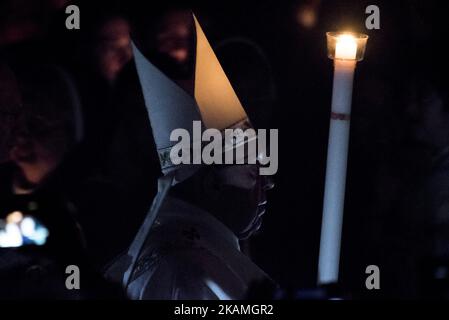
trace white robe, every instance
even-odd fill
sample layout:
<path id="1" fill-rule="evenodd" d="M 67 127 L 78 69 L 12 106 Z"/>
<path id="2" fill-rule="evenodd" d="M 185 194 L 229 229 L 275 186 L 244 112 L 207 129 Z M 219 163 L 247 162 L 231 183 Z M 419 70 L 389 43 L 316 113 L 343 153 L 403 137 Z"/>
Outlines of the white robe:
<path id="1" fill-rule="evenodd" d="M 126 289 L 128 297 L 132 299 L 179 300 L 187 300 L 200 299 L 213 300 L 244 299 L 251 284 L 270 279 L 267 275 L 240 251 L 238 240 L 232 231 L 210 214 L 183 201 L 170 197 L 166 197 L 156 218 L 138 258 Z M 112 265 L 106 273 L 107 277 L 116 281 L 121 281 L 124 270 L 130 265 L 126 255 L 119 262 Z"/>

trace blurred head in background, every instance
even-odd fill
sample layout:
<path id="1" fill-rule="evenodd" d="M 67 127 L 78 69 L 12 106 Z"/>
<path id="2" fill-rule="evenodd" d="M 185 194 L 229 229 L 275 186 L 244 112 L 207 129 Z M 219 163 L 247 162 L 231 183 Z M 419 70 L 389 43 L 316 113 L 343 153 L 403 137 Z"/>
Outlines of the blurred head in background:
<path id="1" fill-rule="evenodd" d="M 98 25 L 94 33 L 93 45 L 94 47 L 94 63 L 101 77 L 108 81 L 110 83 L 114 83 L 118 75 L 123 68 L 132 58 L 132 53 L 130 37 L 130 28 L 128 22 L 123 17 L 117 16 L 109 16 L 100 23 Z"/>
<path id="2" fill-rule="evenodd" d="M 153 8 L 146 6 L 140 2 L 134 2 L 127 6 L 123 5 L 132 24 L 132 29 L 131 33 L 133 41 L 142 53 L 157 67 L 169 77 L 186 89 L 191 89 L 194 82 L 188 83 L 193 78 L 195 58 L 195 37 L 194 24 L 192 12 L 188 6 L 184 4 L 170 4 L 162 5 Z"/>
<path id="3" fill-rule="evenodd" d="M 24 41 L 41 39 L 47 35 L 50 31 L 52 19 L 57 12 L 61 11 L 73 1 L 69 0 L 44 0 L 38 1 L 16 0 L 5 0 L 0 2 L 0 45 L 16 44 Z"/>
<path id="4" fill-rule="evenodd" d="M 13 188 L 16 193 L 26 193 L 32 191 L 47 179 L 62 161 L 64 157 L 76 142 L 76 128 L 72 97 L 68 88 L 68 81 L 64 73 L 57 68 L 49 67 L 40 67 L 38 68 L 28 68 L 17 73 L 17 83 L 13 77 L 9 77 L 8 85 L 18 89 L 14 98 L 2 99 L 0 123 L 0 127 L 4 138 L 2 142 L 6 157 L 18 168 L 14 176 Z"/>

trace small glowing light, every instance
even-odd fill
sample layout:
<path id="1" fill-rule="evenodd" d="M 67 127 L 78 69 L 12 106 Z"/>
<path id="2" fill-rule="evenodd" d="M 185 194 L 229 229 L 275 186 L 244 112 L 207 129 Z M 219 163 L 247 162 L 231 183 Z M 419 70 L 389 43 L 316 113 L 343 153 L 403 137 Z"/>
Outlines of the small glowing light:
<path id="1" fill-rule="evenodd" d="M 25 217 L 22 221 L 20 225 L 20 227 L 22 234 L 26 237 L 31 238 L 34 233 L 36 228 L 36 224 L 33 219 L 29 217 Z"/>
<path id="2" fill-rule="evenodd" d="M 13 224 L 13 223 L 17 224 L 21 222 L 23 218 L 23 214 L 19 211 L 15 211 L 11 213 L 6 217 L 6 220 L 7 224 Z"/>
<path id="3" fill-rule="evenodd" d="M 49 235 L 49 233 L 47 229 L 43 227 L 38 227 L 31 238 L 34 242 L 34 244 L 38 245 L 39 246 L 44 245 L 46 242 L 46 240 Z"/>
<path id="4" fill-rule="evenodd" d="M 41 224 L 31 216 L 24 216 L 20 211 L 15 211 L 7 216 L 5 220 L 0 220 L 0 248 L 6 248 L 19 247 L 27 245 L 44 245 L 49 234 L 49 232 L 46 227 Z"/>
<path id="5" fill-rule="evenodd" d="M 33 201 L 29 203 L 28 206 L 28 210 L 32 211 L 36 211 L 38 208 L 38 203 Z"/>
<path id="6" fill-rule="evenodd" d="M 330 59 L 341 60 L 355 61 L 359 61 L 363 60 L 365 52 L 368 36 L 364 34 L 355 33 L 349 32 L 326 32 L 327 40 L 327 44 L 328 56 Z"/>
<path id="7" fill-rule="evenodd" d="M 206 284 L 211 291 L 217 296 L 219 300 L 232 300 L 230 296 L 221 289 L 220 286 L 218 286 L 216 282 L 213 281 L 208 279 L 207 281 L 206 279 Z"/>
<path id="8" fill-rule="evenodd" d="M 4 248 L 7 247 L 18 247 L 22 246 L 23 242 L 22 236 L 19 228 L 18 225 L 14 224 L 7 224 L 4 230 L 5 231 L 0 231 L 0 247 Z"/>
<path id="9" fill-rule="evenodd" d="M 312 6 L 303 6 L 298 10 L 297 19 L 298 23 L 303 27 L 307 29 L 309 29 L 315 27 L 317 22 L 317 9 Z"/>
<path id="10" fill-rule="evenodd" d="M 353 36 L 349 34 L 343 34 L 338 37 L 337 40 L 335 52 L 335 58 L 337 59 L 354 60 L 356 59 L 357 51 L 357 43 L 354 36 Z"/>

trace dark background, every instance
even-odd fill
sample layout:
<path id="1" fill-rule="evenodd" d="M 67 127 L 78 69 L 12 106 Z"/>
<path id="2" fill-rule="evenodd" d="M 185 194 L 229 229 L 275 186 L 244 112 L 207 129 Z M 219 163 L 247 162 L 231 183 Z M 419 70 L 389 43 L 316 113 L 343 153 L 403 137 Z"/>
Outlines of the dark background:
<path id="1" fill-rule="evenodd" d="M 244 38 L 258 45 L 268 62 L 260 84 L 273 90 L 273 104 L 261 111 L 260 126 L 279 129 L 279 171 L 275 178 L 276 187 L 269 195 L 269 208 L 262 231 L 250 241 L 249 250 L 254 260 L 284 288 L 302 289 L 316 286 L 321 216 L 332 83 L 332 62 L 327 58 L 325 32 L 346 29 L 369 34 L 365 60 L 357 65 L 355 82 L 341 266 L 341 282 L 355 297 L 414 297 L 419 289 L 419 262 L 421 258 L 433 254 L 423 243 L 431 241 L 434 233 L 424 231 L 423 222 L 432 222 L 431 211 L 421 209 L 428 179 L 432 176 L 433 155 L 446 147 L 445 143 L 435 146 L 432 137 L 420 140 L 419 132 L 435 128 L 437 136 L 446 136 L 445 127 L 437 129 L 426 123 L 423 116 L 432 107 L 421 103 L 428 87 L 439 94 L 445 107 L 436 118 L 447 117 L 445 69 L 447 64 L 444 45 L 447 41 L 447 27 L 444 21 L 448 5 L 433 1 L 353 1 L 349 0 L 299 1 L 279 1 L 261 0 L 256 3 L 248 1 L 214 1 L 191 3 L 213 47 L 218 46 L 226 39 Z M 0 6 L 0 43 L 7 47 L 6 26 L 25 20 L 46 27 L 48 39 L 60 39 L 56 42 L 49 41 L 52 59 L 66 62 L 83 41 L 83 23 L 90 24 L 110 10 L 120 12 L 121 6 L 112 1 L 80 1 L 81 31 L 66 31 L 62 19 L 53 19 L 47 1 L 2 0 Z M 232 83 L 259 82 L 261 78 L 240 72 L 247 58 L 234 52 L 231 59 L 222 61 Z M 379 265 L 381 272 L 381 292 L 373 293 L 365 289 L 365 267 L 371 264 Z M 381 30 L 365 30 L 365 8 L 372 3 L 380 7 Z M 316 15 L 316 21 L 309 28 L 301 24 L 300 12 L 311 9 Z M 245 103 L 248 93 L 237 85 L 235 89 Z M 147 7 L 157 6 L 157 1 L 151 1 Z M 37 59 L 31 52 L 29 59 Z"/>

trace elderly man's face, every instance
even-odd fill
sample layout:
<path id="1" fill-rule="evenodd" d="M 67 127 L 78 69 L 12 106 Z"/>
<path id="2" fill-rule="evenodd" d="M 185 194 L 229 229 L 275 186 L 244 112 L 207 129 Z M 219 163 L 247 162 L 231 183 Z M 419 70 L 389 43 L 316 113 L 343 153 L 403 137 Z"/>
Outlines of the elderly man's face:
<path id="1" fill-rule="evenodd" d="M 215 166 L 204 166 L 191 182 L 187 182 L 188 188 L 196 190 L 196 195 L 192 201 L 199 206 L 211 213 L 230 228 L 239 238 L 246 239 L 260 228 L 267 204 L 266 197 L 266 192 L 274 187 L 273 183 L 267 177 L 259 175 L 259 165 L 215 165 Z"/>
<path id="2" fill-rule="evenodd" d="M 229 166 L 224 166 L 218 169 L 216 173 L 218 182 L 221 183 L 221 189 L 218 201 L 210 205 L 221 215 L 227 215 L 232 219 L 231 224 L 234 224 L 233 228 L 241 239 L 245 239 L 249 237 L 261 227 L 262 222 L 262 218 L 266 211 L 267 200 L 266 196 L 266 192 L 274 187 L 274 185 L 271 180 L 264 176 L 259 176 L 259 166 L 255 165 L 233 165 Z"/>

